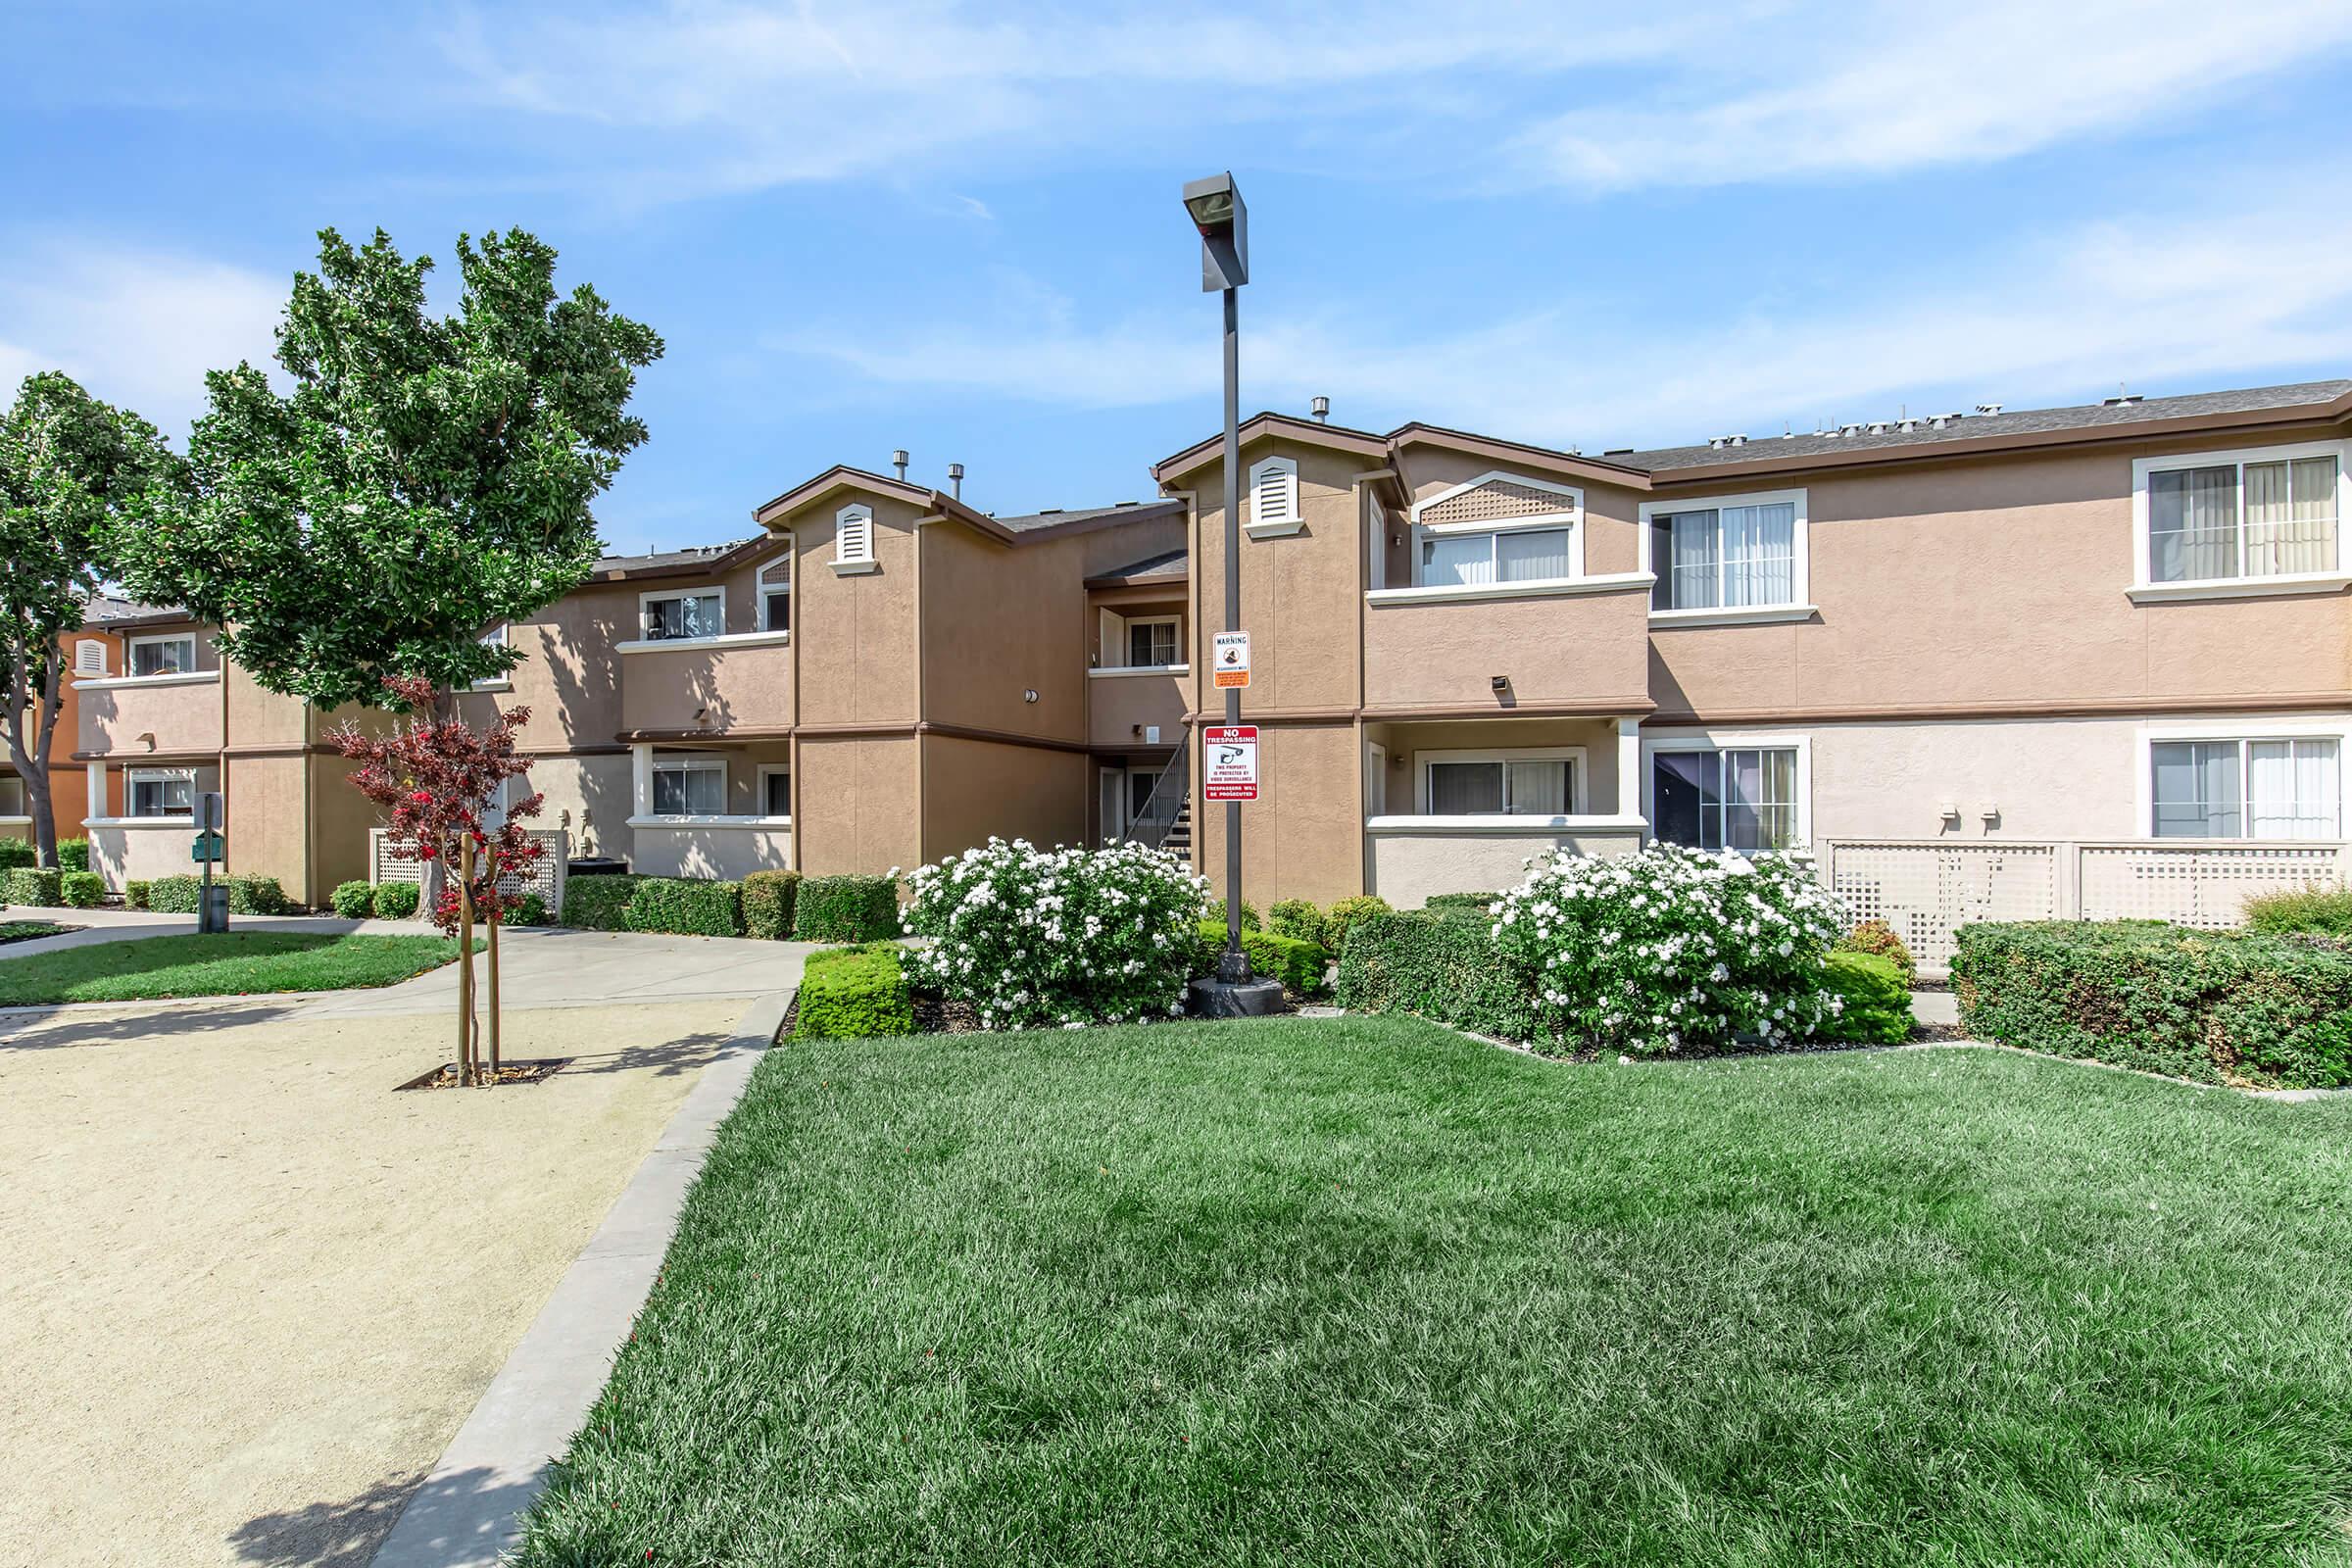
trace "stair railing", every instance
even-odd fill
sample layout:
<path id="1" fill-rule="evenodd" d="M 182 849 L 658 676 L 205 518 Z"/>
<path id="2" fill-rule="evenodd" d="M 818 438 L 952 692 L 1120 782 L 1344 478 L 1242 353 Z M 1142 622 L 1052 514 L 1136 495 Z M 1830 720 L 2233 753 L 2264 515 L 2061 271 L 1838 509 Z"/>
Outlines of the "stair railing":
<path id="1" fill-rule="evenodd" d="M 1189 748 L 1180 746 L 1157 775 L 1145 807 L 1128 824 L 1124 840 L 1154 849 L 1160 848 L 1189 805 Z"/>

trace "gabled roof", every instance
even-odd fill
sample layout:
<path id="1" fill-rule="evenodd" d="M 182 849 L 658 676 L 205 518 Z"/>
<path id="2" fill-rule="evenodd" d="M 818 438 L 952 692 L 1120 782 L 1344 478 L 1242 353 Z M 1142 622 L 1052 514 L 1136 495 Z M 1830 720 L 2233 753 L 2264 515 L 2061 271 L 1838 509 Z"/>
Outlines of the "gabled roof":
<path id="1" fill-rule="evenodd" d="M 180 607 L 147 605 L 101 593 L 84 604 L 83 622 L 84 629 L 118 630 L 143 625 L 166 624 L 193 619 L 191 612 Z"/>
<path id="2" fill-rule="evenodd" d="M 837 466 L 755 510 L 754 518 L 766 527 L 792 513 L 842 490 L 861 491 L 899 499 L 921 510 L 927 517 L 956 521 L 1006 544 L 1164 516 L 1181 510 L 1182 503 L 1171 500 L 1118 503 L 1112 506 L 1038 513 L 999 518 L 939 491 L 846 466 Z"/>
<path id="3" fill-rule="evenodd" d="M 1106 507 L 1051 510 L 1035 514 L 997 517 L 997 521 L 1018 534 L 1040 529 L 1106 520 L 1137 521 L 1182 513 L 1185 505 L 1178 499 L 1162 498 L 1150 501 L 1125 501 Z"/>
<path id="4" fill-rule="evenodd" d="M 1086 578 L 1085 585 L 1089 587 L 1112 587 L 1171 581 L 1180 582 L 1189 577 L 1189 549 L 1179 548 Z"/>

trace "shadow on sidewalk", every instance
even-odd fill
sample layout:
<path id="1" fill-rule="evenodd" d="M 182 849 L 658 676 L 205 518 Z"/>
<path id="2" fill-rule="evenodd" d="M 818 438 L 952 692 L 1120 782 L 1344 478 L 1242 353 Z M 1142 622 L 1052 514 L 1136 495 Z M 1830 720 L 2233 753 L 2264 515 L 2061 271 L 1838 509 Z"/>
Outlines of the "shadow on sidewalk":
<path id="1" fill-rule="evenodd" d="M 258 1516 L 233 1530 L 226 1541 L 241 1562 L 282 1568 L 366 1568 L 424 1478 L 423 1471 L 378 1481 L 354 1496 L 338 1501 L 318 1501 Z M 491 1481 L 489 1470 L 454 1474 L 435 1485 L 436 1500 L 488 1499 L 499 1505 L 490 1509 L 468 1507 L 461 1510 L 466 1517 L 503 1517 L 528 1503 L 537 1487 Z M 487 1560 L 494 1555 L 480 1543 L 446 1540 L 435 1561 Z"/>

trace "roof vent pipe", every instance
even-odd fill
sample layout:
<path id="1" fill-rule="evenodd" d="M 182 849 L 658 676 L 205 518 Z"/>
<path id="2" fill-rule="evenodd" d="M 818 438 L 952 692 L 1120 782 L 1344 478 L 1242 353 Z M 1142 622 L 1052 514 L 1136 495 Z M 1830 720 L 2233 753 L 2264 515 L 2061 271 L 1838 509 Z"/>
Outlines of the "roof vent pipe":
<path id="1" fill-rule="evenodd" d="M 895 449 L 892 454 L 892 460 L 898 478 L 903 482 L 907 476 L 909 454 L 906 449 Z"/>
<path id="2" fill-rule="evenodd" d="M 1328 396 L 1317 395 L 1311 399 L 1310 410 L 1312 418 L 1319 423 L 1326 423 L 1329 416 L 1330 402 Z"/>
<path id="3" fill-rule="evenodd" d="M 964 466 L 959 463 L 950 463 L 946 470 L 951 481 L 953 497 L 959 500 L 961 483 L 964 476 Z"/>

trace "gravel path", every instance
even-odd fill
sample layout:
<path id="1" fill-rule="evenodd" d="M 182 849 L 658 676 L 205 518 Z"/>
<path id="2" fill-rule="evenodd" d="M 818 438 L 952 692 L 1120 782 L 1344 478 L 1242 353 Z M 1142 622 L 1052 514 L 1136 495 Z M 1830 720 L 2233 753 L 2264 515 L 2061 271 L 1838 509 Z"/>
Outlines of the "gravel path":
<path id="1" fill-rule="evenodd" d="M 43 1564 L 364 1564 L 416 1482 L 427 1471 L 743 1010 L 737 999 L 508 1012 L 507 1055 L 571 1055 L 576 1064 L 544 1085 L 476 1093 L 390 1094 L 446 1054 L 451 1026 L 443 1015 L 325 1017 L 317 1003 L 255 1000 L 0 1015 L 0 1557 L 24 1548 Z"/>

